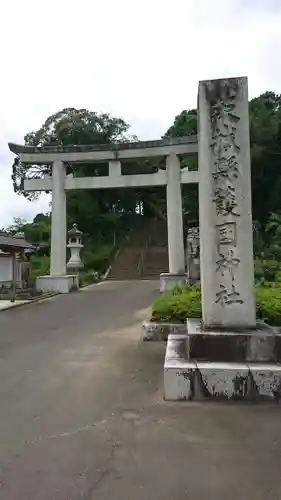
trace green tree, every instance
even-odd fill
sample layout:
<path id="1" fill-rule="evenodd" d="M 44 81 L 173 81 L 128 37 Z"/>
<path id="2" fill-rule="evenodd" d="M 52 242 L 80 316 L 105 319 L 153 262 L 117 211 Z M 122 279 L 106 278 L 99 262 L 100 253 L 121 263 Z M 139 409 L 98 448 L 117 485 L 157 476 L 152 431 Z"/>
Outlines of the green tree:
<path id="1" fill-rule="evenodd" d="M 179 137 L 197 134 L 197 109 L 193 109 L 188 111 L 184 110 L 180 114 L 176 116 L 173 123 L 169 128 L 164 136 L 165 137 Z"/>
<path id="2" fill-rule="evenodd" d="M 92 112 L 85 109 L 66 108 L 58 112 L 48 118 L 39 130 L 28 133 L 25 137 L 25 145 L 36 146 L 65 146 L 74 145 L 107 144 L 117 142 L 124 140 L 130 140 L 130 136 L 124 135 L 128 131 L 129 125 L 120 118 L 113 117 L 108 114 Z M 13 172 L 12 177 L 15 191 L 19 192 L 30 199 L 37 197 L 39 193 L 22 192 L 20 189 L 22 177 L 28 177 L 41 176 L 46 173 L 51 174 L 51 165 L 22 165 L 17 157 L 13 166 Z M 87 165 L 87 171 L 101 169 L 102 165 L 91 166 Z M 75 165 L 77 172 L 83 171 L 84 166 Z M 67 169 L 71 171 L 71 166 L 67 164 Z"/>
<path id="3" fill-rule="evenodd" d="M 13 236 L 17 233 L 24 232 L 24 229 L 27 223 L 28 222 L 24 219 L 20 217 L 14 217 L 13 219 L 13 223 L 9 226 L 7 228 L 3 228 L 1 231 L 5 232 L 9 235 Z"/>
<path id="4" fill-rule="evenodd" d="M 264 231 L 267 222 L 271 213 L 277 212 L 281 211 L 281 96 L 272 92 L 267 92 L 253 99 L 249 103 L 250 125 L 251 158 L 253 214 L 254 219 L 260 222 L 262 226 L 261 230 Z M 192 110 L 188 111 L 184 111 L 174 118 L 174 122 L 164 135 L 174 137 L 190 135 L 197 133 L 197 110 Z M 197 203 L 197 197 L 196 188 L 191 188 L 193 189 L 185 199 L 184 204 L 189 217 L 193 217 L 196 213 L 195 206 Z M 191 163 L 192 168 L 195 164 L 195 160 L 187 158 L 187 162 Z"/>
<path id="5" fill-rule="evenodd" d="M 49 254 L 50 248 L 51 222 L 50 214 L 37 214 L 33 220 L 33 221 L 29 223 L 25 220 L 19 217 L 14 217 L 13 224 L 3 230 L 8 234 L 14 236 L 18 233 L 23 233 L 27 241 L 32 244 L 36 247 L 39 255 Z"/>
<path id="6" fill-rule="evenodd" d="M 73 145 L 106 144 L 135 139 L 128 134 L 129 125 L 123 120 L 104 113 L 97 113 L 84 109 L 66 108 L 48 118 L 39 130 L 28 133 L 25 137 L 25 144 L 35 146 L 50 146 L 59 145 L 64 146 Z M 68 223 L 70 225 L 77 221 L 79 226 L 86 234 L 95 236 L 97 240 L 101 237 L 99 229 L 100 225 L 98 220 L 101 213 L 113 212 L 113 207 L 119 199 L 123 197 L 123 193 L 118 192 L 114 193 L 110 190 L 104 191 L 88 191 L 68 193 L 67 199 Z M 28 193 L 20 191 L 21 177 L 36 177 L 51 173 L 51 165 L 21 165 L 17 158 L 13 167 L 14 190 L 32 200 L 37 197 L 39 193 Z M 99 164 L 84 164 L 66 165 L 67 172 L 73 172 L 78 176 L 106 175 L 107 165 L 103 163 Z"/>
<path id="7" fill-rule="evenodd" d="M 281 96 L 271 92 L 267 92 L 256 98 L 251 100 L 249 104 L 250 116 L 250 130 L 252 166 L 252 181 L 253 211 L 254 217 L 261 222 L 264 227 L 272 212 L 276 212 L 280 210 L 281 194 Z"/>

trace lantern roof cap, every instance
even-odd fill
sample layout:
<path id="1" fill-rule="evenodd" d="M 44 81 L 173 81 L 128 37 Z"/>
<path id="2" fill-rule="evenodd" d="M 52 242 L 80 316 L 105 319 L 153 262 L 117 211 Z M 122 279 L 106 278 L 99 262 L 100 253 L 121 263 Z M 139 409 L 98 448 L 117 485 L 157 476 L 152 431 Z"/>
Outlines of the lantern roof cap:
<path id="1" fill-rule="evenodd" d="M 83 232 L 79 230 L 76 223 L 74 223 L 72 228 L 68 231 L 68 235 L 71 236 L 80 236 L 84 233 Z"/>

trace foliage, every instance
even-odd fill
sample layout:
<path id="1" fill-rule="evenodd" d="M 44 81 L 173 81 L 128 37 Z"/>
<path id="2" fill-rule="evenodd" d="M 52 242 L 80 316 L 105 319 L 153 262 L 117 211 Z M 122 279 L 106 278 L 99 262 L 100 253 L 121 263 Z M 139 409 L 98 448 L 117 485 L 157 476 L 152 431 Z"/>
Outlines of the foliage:
<path id="1" fill-rule="evenodd" d="M 2 228 L 1 231 L 1 232 L 5 232 L 10 235 L 13 236 L 17 233 L 23 231 L 23 227 L 27 224 L 27 221 L 24 219 L 20 217 L 14 217 L 13 220 L 13 224 L 6 228 Z"/>
<path id="2" fill-rule="evenodd" d="M 266 223 L 263 231 L 259 228 L 257 236 L 254 235 L 254 249 L 256 257 L 255 270 L 256 278 L 260 280 L 271 281 L 280 281 L 281 257 L 281 215 L 278 213 L 270 213 L 267 223 Z"/>
<path id="3" fill-rule="evenodd" d="M 165 137 L 180 137 L 190 135 L 197 134 L 197 112 L 196 108 L 188 111 L 185 110 L 175 117 L 174 122 L 166 132 Z"/>
<path id="4" fill-rule="evenodd" d="M 260 286 L 256 288 L 256 310 L 258 318 L 266 320 L 269 324 L 274 325 L 281 325 L 281 286 L 272 284 L 265 286 Z"/>
<path id="5" fill-rule="evenodd" d="M 34 245 L 37 249 L 37 255 L 49 255 L 50 249 L 51 221 L 50 214 L 44 214 L 40 213 L 42 214 L 37 214 L 31 223 L 28 223 L 23 219 L 19 217 L 14 217 L 13 224 L 7 228 L 2 230 L 11 235 L 15 235 L 18 233 L 24 233 L 25 239 L 30 243 Z"/>
<path id="6" fill-rule="evenodd" d="M 252 161 L 252 179 L 253 209 L 254 217 L 264 224 L 267 222 L 269 214 L 277 211 L 280 207 L 281 183 L 280 169 L 281 141 L 281 96 L 271 92 L 266 92 L 259 97 L 254 99 L 250 103 L 250 130 Z"/>
<path id="7" fill-rule="evenodd" d="M 281 215 L 278 213 L 270 213 L 266 227 L 265 225 L 264 242 L 263 255 L 269 259 L 273 259 L 281 261 Z"/>
<path id="8" fill-rule="evenodd" d="M 261 229 L 263 230 L 268 220 L 271 213 L 281 211 L 281 171 L 280 167 L 281 157 L 281 96 L 272 92 L 267 92 L 252 100 L 249 102 L 250 123 L 251 155 L 252 183 L 253 218 L 261 223 Z M 184 111 L 175 117 L 174 122 L 165 135 L 171 137 L 176 137 L 193 134 L 197 133 L 197 109 L 194 110 Z M 191 192 L 189 199 L 189 211 L 191 218 L 195 218 L 197 213 L 196 211 L 197 203 L 195 203 L 196 192 Z"/>
<path id="9" fill-rule="evenodd" d="M 88 246 L 85 250 L 83 254 L 83 258 L 84 268 L 90 272 L 97 271 L 101 274 L 105 272 L 109 265 L 115 249 L 114 245 L 104 245 L 100 245 L 95 247 L 90 247 Z"/>
<path id="10" fill-rule="evenodd" d="M 201 298 L 200 289 L 193 287 L 178 287 L 170 293 L 159 296 L 153 304 L 152 311 L 152 320 L 157 321 L 166 322 L 170 321 L 175 322 L 184 322 L 187 317 L 192 318 L 201 317 Z"/>
<path id="11" fill-rule="evenodd" d="M 41 127 L 37 131 L 33 131 L 25 135 L 25 145 L 34 146 L 62 146 L 77 145 L 100 144 L 107 144 L 111 142 L 119 142 L 125 139 L 125 133 L 129 127 L 122 119 L 113 117 L 108 114 L 89 111 L 85 109 L 66 108 L 49 117 Z M 51 174 L 51 165 L 22 165 L 17 159 L 13 166 L 13 176 L 14 190 L 31 199 L 38 196 L 38 193 L 21 192 L 20 189 L 22 177 L 37 177 L 47 173 Z M 72 170 L 68 164 L 68 171 Z"/>
<path id="12" fill-rule="evenodd" d="M 171 292 L 161 296 L 156 299 L 152 307 L 152 320 L 162 322 L 185 322 L 187 318 L 196 318 L 201 317 L 201 292 L 197 287 L 189 286 L 184 287 L 178 287 Z M 281 287 L 279 284 L 267 283 L 266 284 L 255 287 L 256 299 L 256 310 L 257 318 L 265 320 L 272 325 L 281 325 Z"/>
<path id="13" fill-rule="evenodd" d="M 280 263 L 279 263 L 275 260 L 268 260 L 260 258 L 256 258 L 255 261 L 255 276 L 257 283 L 270 282 L 280 281 L 278 277 L 280 273 Z"/>
<path id="14" fill-rule="evenodd" d="M 41 276 L 44 276 L 49 274 L 50 268 L 50 257 L 48 256 L 43 256 L 39 257 L 36 255 L 32 255 L 30 259 L 31 265 L 31 277 L 34 278 Z"/>
<path id="15" fill-rule="evenodd" d="M 91 284 L 96 283 L 100 280 L 100 275 L 97 271 L 93 270 L 87 270 L 83 269 L 79 274 L 79 283 L 81 287 L 86 286 Z"/>

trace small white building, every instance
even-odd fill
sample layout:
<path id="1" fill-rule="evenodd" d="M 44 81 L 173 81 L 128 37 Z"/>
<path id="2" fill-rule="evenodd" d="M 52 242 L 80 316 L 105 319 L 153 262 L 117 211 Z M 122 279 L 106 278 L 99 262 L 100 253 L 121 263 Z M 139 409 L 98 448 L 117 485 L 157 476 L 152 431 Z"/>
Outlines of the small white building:
<path id="1" fill-rule="evenodd" d="M 5 233 L 0 233 L 0 288 L 4 286 L 10 287 L 14 281 L 17 288 L 24 288 L 28 273 L 29 264 L 26 256 L 26 252 L 32 252 L 35 248 L 25 240 L 24 235 L 10 236 Z"/>

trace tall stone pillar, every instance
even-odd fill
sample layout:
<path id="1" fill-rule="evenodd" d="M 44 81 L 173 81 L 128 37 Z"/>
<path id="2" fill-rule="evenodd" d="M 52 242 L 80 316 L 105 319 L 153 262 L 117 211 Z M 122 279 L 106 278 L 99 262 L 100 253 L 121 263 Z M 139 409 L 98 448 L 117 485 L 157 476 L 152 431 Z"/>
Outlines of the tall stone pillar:
<path id="1" fill-rule="evenodd" d="M 50 272 L 51 276 L 60 276 L 66 274 L 66 199 L 66 195 L 64 187 L 65 177 L 65 168 L 63 162 L 59 161 L 54 161 L 52 168 L 52 204 L 51 227 L 51 261 Z"/>
<path id="2" fill-rule="evenodd" d="M 173 274 L 184 274 L 185 270 L 184 244 L 183 233 L 182 201 L 180 171 L 180 163 L 176 154 L 170 154 L 167 158 L 166 162 L 167 174 L 167 216 L 168 238 L 169 262 L 169 272 Z"/>
<path id="3" fill-rule="evenodd" d="M 199 82 L 199 125 L 198 129 L 199 139 L 198 151 L 199 157 L 199 202 L 201 281 L 203 316 L 203 328 L 250 328 L 255 326 L 254 279 L 251 202 L 250 156 L 248 102 L 248 92 L 247 77 L 218 80 L 205 81 Z"/>
<path id="4" fill-rule="evenodd" d="M 77 289 L 77 275 L 66 275 L 66 268 L 66 204 L 65 181 L 65 170 L 63 162 L 59 161 L 54 161 L 52 168 L 52 203 L 51 226 L 51 252 L 50 275 L 37 278 L 36 284 L 36 288 L 42 292 L 49 292 L 68 293 L 73 290 Z"/>
<path id="5" fill-rule="evenodd" d="M 180 163 L 176 154 L 170 154 L 167 158 L 166 162 L 167 178 L 167 219 L 168 241 L 169 267 L 169 273 L 162 273 L 160 277 L 160 291 L 168 291 L 176 285 L 186 281 L 185 272 L 185 257 L 184 248 L 183 227 L 182 204 Z"/>

